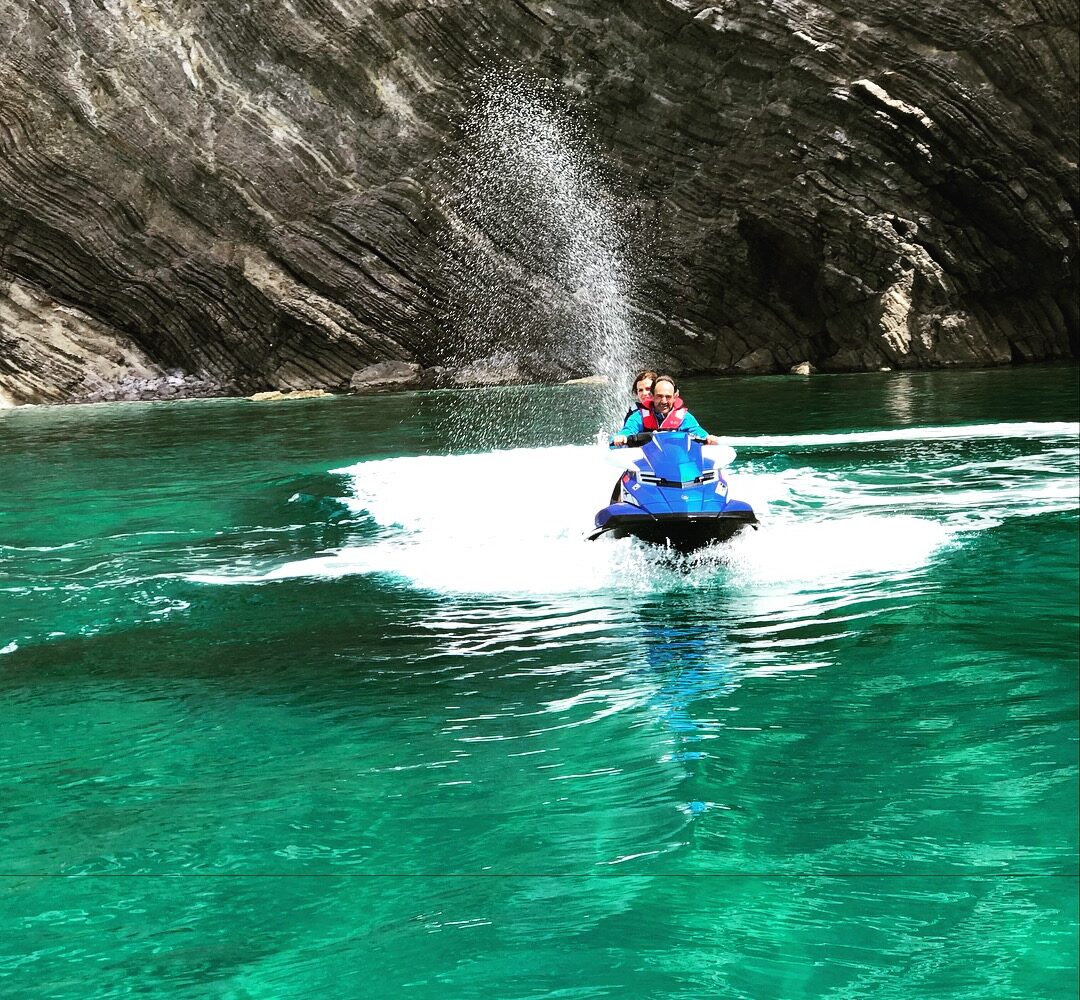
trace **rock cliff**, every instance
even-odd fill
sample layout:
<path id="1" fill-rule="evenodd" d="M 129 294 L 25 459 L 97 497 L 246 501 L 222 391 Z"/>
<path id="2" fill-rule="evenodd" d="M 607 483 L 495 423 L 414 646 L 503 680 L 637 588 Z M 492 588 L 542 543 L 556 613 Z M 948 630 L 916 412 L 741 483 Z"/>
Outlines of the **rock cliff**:
<path id="1" fill-rule="evenodd" d="M 551 350 L 575 291 L 455 207 L 455 167 L 471 138 L 463 121 L 493 67 L 545 82 L 586 121 L 592 149 L 638 258 L 625 307 L 649 357 L 687 372 L 773 371 L 807 360 L 823 370 L 1000 363 L 1077 356 L 1078 48 L 1077 0 L 719 0 L 219 0 L 0 0 L 0 403 L 348 387 L 353 374 L 383 363 L 431 374 L 484 360 L 455 354 L 448 318 L 468 291 L 469 257 L 446 248 L 469 246 L 477 265 L 501 268 L 502 292 L 539 305 L 523 328 L 473 344 L 520 378 L 588 375 L 589 358 Z"/>

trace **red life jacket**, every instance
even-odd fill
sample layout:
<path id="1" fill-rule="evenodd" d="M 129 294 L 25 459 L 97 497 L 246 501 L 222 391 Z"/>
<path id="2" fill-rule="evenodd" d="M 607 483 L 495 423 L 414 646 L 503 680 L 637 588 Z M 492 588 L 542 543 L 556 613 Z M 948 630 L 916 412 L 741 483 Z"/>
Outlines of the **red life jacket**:
<path id="1" fill-rule="evenodd" d="M 642 417 L 644 430 L 648 431 L 665 430 L 677 430 L 681 424 L 687 409 L 680 397 L 676 396 L 671 409 L 660 424 L 657 420 L 657 414 L 651 406 L 643 409 Z"/>

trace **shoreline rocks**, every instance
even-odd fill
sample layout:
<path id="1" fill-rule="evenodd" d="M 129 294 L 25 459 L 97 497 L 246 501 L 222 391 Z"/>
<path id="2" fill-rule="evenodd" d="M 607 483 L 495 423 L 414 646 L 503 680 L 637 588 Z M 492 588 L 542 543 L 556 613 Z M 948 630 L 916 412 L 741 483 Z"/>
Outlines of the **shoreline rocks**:
<path id="1" fill-rule="evenodd" d="M 117 383 L 101 387 L 77 396 L 68 401 L 85 403 L 112 402 L 163 401 L 183 399 L 229 397 L 240 395 L 235 385 L 221 383 L 174 369 L 161 376 L 146 378 L 128 375 L 122 377 Z"/>

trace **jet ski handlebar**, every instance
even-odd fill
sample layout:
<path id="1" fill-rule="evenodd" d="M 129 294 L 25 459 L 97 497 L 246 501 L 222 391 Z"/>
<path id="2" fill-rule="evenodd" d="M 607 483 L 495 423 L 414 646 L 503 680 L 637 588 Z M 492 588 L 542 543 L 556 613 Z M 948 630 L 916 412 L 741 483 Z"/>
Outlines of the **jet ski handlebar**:
<path id="1" fill-rule="evenodd" d="M 624 446 L 634 448 L 640 448 L 652 440 L 655 432 L 649 431 L 646 431 L 635 434 L 626 436 Z M 693 436 L 692 440 L 701 444 L 707 444 L 709 440 L 705 437 Z"/>

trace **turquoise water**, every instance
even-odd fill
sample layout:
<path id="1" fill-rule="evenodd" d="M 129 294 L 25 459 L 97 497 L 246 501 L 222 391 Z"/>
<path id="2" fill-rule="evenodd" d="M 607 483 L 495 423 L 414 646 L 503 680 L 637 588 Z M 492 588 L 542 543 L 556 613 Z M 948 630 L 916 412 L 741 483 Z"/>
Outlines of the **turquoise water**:
<path id="1" fill-rule="evenodd" d="M 582 540 L 617 474 L 591 440 L 597 426 L 588 386 L 264 403 L 233 400 L 0 411 L 0 795 L 0 993 L 21 997 L 833 997 L 1074 997 L 1078 984 L 1078 371 L 1036 367 L 991 371 L 694 381 L 682 388 L 701 421 L 736 447 L 732 492 L 755 503 L 762 529 L 680 564 L 632 541 Z"/>

